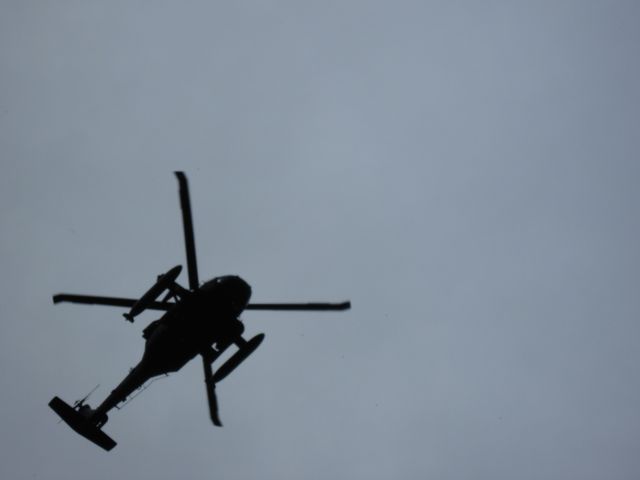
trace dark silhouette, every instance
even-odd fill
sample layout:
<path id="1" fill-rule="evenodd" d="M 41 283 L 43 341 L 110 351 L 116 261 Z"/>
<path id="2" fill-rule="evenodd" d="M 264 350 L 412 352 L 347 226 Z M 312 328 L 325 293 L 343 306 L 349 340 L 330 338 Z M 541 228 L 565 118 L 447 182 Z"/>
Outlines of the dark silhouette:
<path id="1" fill-rule="evenodd" d="M 143 337 L 146 341 L 144 353 L 141 360 L 99 406 L 94 409 L 85 403 L 87 397 L 70 406 L 58 397 L 52 399 L 48 405 L 75 431 L 106 450 L 111 450 L 117 443 L 100 429 L 108 420 L 107 413 L 153 377 L 177 371 L 197 355 L 201 355 L 211 420 L 217 426 L 221 426 L 215 390 L 216 384 L 227 376 L 257 348 L 264 338 L 264 334 L 257 335 L 247 341 L 241 336 L 245 328 L 238 317 L 243 310 L 345 310 L 350 308 L 350 303 L 250 304 L 251 288 L 241 277 L 231 275 L 217 277 L 199 286 L 193 229 L 187 180 L 183 172 L 175 172 L 178 179 L 186 249 L 189 290 L 175 282 L 183 267 L 177 266 L 160 276 L 157 281 L 140 299 L 64 294 L 53 295 L 53 303 L 68 302 L 126 307 L 131 310 L 123 316 L 130 322 L 145 309 L 166 311 L 161 318 L 150 323 L 143 331 Z M 232 343 L 239 349 L 213 373 L 211 365 Z M 157 301 L 162 292 L 166 295 Z"/>

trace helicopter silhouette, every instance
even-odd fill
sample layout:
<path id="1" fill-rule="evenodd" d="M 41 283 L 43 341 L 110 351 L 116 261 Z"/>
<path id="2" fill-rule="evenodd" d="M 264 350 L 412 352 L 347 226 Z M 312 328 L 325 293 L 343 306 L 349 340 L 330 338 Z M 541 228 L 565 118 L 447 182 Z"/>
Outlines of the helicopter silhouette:
<path id="1" fill-rule="evenodd" d="M 145 349 L 141 360 L 101 404 L 94 408 L 85 403 L 88 395 L 71 406 L 58 397 L 52 399 L 48 404 L 72 429 L 95 444 L 108 451 L 117 445 L 102 429 L 109 419 L 107 414 L 152 378 L 177 371 L 199 354 L 202 360 L 210 418 L 214 425 L 222 426 L 218 412 L 216 385 L 242 363 L 260 344 L 264 338 L 262 332 L 248 340 L 243 339 L 244 326 L 238 317 L 245 310 L 345 310 L 350 308 L 350 302 L 334 303 L 249 303 L 252 288 L 240 276 L 230 275 L 216 277 L 200 285 L 199 281 L 188 184 L 184 172 L 175 172 L 178 182 L 185 242 L 189 289 L 175 282 L 183 267 L 178 265 L 158 277 L 156 283 L 138 299 L 70 294 L 57 294 L 53 296 L 53 303 L 67 302 L 113 306 L 131 308 L 124 316 L 130 323 L 144 310 L 158 310 L 166 312 L 143 329 Z M 239 348 L 213 374 L 212 365 L 233 343 Z"/>

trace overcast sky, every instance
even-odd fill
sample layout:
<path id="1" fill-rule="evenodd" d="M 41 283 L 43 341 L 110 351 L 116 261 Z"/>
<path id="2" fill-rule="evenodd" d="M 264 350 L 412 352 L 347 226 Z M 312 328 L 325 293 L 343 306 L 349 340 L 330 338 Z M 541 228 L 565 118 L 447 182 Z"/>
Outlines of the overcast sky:
<path id="1" fill-rule="evenodd" d="M 636 479 L 640 474 L 640 294 L 640 188 L 640 7 L 636 1 L 444 2 L 415 1 L 43 2 L 0 1 L 0 292 L 0 392 L 0 477 L 8 479 L 216 478 L 221 479 Z M 131 326 L 118 308 L 51 303 L 51 295 L 60 292 L 140 296 L 161 272 L 185 260 L 176 180 L 171 172 L 184 169 L 189 177 L 201 280 L 234 272 L 252 284 L 254 301 L 353 301 L 350 312 L 246 312 L 246 336 L 267 333 L 262 347 L 218 387 L 222 430 L 209 422 L 200 361 L 156 383 L 121 411 L 114 411 L 104 430 L 119 443 L 109 454 L 73 433 L 46 405 L 55 394 L 71 403 L 100 383 L 89 403 L 97 405 L 141 357 L 141 329 L 158 314 L 146 312 Z"/>

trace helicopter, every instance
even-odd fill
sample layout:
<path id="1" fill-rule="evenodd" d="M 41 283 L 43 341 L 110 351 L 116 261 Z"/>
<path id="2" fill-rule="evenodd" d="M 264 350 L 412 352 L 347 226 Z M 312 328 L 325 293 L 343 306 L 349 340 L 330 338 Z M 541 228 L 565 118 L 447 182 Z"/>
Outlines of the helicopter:
<path id="1" fill-rule="evenodd" d="M 53 296 L 54 304 L 66 302 L 130 308 L 123 316 L 127 322 L 134 322 L 136 316 L 146 310 L 164 311 L 163 315 L 146 326 L 142 333 L 146 345 L 141 360 L 95 409 L 86 403 L 88 395 L 71 405 L 56 396 L 48 404 L 62 420 L 80 435 L 107 451 L 111 450 L 118 444 L 101 429 L 108 422 L 108 413 L 153 378 L 177 371 L 197 356 L 201 356 L 210 418 L 214 425 L 221 427 L 215 385 L 225 378 L 259 347 L 264 338 L 263 332 L 247 340 L 243 336 L 244 326 L 239 317 L 244 310 L 338 311 L 350 309 L 350 301 L 334 303 L 249 303 L 252 291 L 248 283 L 237 275 L 218 276 L 200 285 L 199 281 L 188 182 L 184 172 L 174 172 L 178 180 L 186 254 L 188 289 L 176 282 L 183 268 L 179 264 L 158 277 L 156 282 L 139 299 L 61 293 Z M 238 348 L 214 373 L 211 365 L 233 344 Z"/>

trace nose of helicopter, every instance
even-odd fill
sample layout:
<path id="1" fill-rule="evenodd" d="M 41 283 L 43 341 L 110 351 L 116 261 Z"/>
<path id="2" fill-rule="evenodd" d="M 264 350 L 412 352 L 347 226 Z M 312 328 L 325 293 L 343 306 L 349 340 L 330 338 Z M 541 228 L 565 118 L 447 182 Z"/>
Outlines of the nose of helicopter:
<path id="1" fill-rule="evenodd" d="M 230 305 L 233 311 L 237 316 L 247 305 L 251 296 L 251 288 L 248 283 L 238 276 L 234 275 L 227 275 L 225 276 L 217 277 L 203 285 L 203 289 L 207 296 L 212 295 L 211 297 Z"/>
<path id="2" fill-rule="evenodd" d="M 232 306 L 240 312 L 245 309 L 249 301 L 252 292 L 250 286 L 248 283 L 238 276 L 230 276 L 226 277 L 226 282 L 228 282 L 230 295 L 232 299 Z"/>

